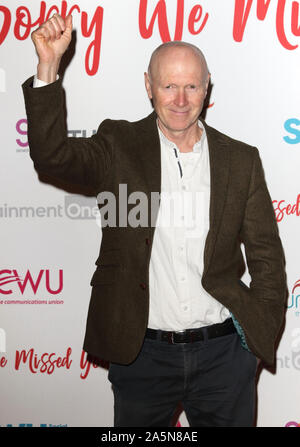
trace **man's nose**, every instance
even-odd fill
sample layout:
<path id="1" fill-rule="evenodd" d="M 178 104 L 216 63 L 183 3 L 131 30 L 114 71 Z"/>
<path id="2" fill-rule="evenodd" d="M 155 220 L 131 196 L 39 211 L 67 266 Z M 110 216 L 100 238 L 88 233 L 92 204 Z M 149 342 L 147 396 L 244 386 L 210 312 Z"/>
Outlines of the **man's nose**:
<path id="1" fill-rule="evenodd" d="M 184 88 L 182 89 L 178 89 L 177 94 L 175 100 L 175 104 L 179 106 L 179 107 L 183 107 L 187 105 L 188 102 L 186 93 Z"/>

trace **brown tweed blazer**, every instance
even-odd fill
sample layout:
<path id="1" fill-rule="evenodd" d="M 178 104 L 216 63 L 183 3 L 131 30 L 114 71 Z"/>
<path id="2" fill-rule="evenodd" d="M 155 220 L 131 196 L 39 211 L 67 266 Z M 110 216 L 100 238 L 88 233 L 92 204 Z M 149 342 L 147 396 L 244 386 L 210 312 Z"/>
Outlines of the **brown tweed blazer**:
<path id="1" fill-rule="evenodd" d="M 223 134 L 204 123 L 208 138 L 211 175 L 210 226 L 205 246 L 202 282 L 204 289 L 232 312 L 242 329 L 248 346 L 253 353 L 269 365 L 274 362 L 276 340 L 283 323 L 287 293 L 284 256 L 271 199 L 267 189 L 258 150 Z M 63 94 L 61 80 L 37 89 L 32 88 L 33 76 L 22 84 L 28 121 L 28 135 L 31 157 L 37 170 L 74 184 L 91 186 L 96 195 L 102 191 L 110 191 L 119 201 L 119 184 L 127 184 L 128 195 L 135 191 L 143 191 L 150 200 L 150 193 L 161 191 L 160 143 L 157 129 L 155 112 L 146 118 L 136 122 L 106 120 L 100 125 L 96 134 L 89 138 L 68 138 L 66 133 Z M 84 349 L 90 354 L 116 363 L 129 364 L 136 358 L 142 345 L 148 321 L 149 301 L 149 263 L 155 226 L 134 227 L 117 225 L 104 228 L 99 256 L 96 262 L 97 267 L 91 281 L 92 289 L 84 345 Z M 247 265 L 251 279 L 249 288 L 240 279 L 245 270 L 245 264 L 240 245 L 244 244 Z"/>

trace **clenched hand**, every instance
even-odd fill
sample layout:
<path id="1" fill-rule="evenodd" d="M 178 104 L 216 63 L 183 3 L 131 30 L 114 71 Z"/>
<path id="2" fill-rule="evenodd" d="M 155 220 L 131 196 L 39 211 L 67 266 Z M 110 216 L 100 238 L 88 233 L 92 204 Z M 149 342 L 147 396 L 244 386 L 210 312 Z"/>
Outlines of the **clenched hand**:
<path id="1" fill-rule="evenodd" d="M 36 30 L 31 35 L 31 36 L 37 52 L 39 60 L 37 74 L 38 79 L 48 82 L 55 82 L 61 58 L 69 46 L 72 36 L 72 16 L 68 15 L 64 20 L 59 14 L 54 14 L 50 19 L 45 22 Z"/>

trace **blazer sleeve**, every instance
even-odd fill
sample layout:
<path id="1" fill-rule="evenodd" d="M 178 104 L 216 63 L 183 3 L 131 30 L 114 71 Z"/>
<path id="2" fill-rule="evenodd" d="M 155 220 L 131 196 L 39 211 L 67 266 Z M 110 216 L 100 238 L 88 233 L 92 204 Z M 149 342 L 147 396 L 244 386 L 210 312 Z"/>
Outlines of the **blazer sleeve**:
<path id="1" fill-rule="evenodd" d="M 268 310 L 268 315 L 258 315 L 257 318 L 265 321 L 265 329 L 270 337 L 276 338 L 280 329 L 284 316 L 286 305 L 287 293 L 284 252 L 280 238 L 272 201 L 266 184 L 262 165 L 258 150 L 254 147 L 254 155 L 248 195 L 241 232 L 241 239 L 244 245 L 249 274 L 251 275 L 250 290 L 253 299 L 258 300 L 262 300 Z"/>
<path id="2" fill-rule="evenodd" d="M 37 88 L 32 88 L 33 76 L 22 84 L 28 124 L 28 139 L 30 155 L 37 170 L 69 183 L 91 187 L 95 192 L 99 192 L 112 165 L 113 153 L 113 124 L 112 120 L 106 120 L 99 126 L 96 134 L 88 138 L 82 138 L 68 137 L 65 120 L 64 97 L 61 78 L 50 84 Z"/>

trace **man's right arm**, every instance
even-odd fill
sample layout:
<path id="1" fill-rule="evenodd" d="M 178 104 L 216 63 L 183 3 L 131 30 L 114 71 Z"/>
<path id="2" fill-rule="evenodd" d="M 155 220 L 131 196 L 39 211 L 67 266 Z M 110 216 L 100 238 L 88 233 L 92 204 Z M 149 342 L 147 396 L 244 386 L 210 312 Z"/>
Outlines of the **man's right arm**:
<path id="1" fill-rule="evenodd" d="M 37 88 L 33 88 L 34 77 L 29 78 L 22 86 L 24 95 L 28 126 L 28 139 L 31 157 L 37 170 L 43 172 L 67 182 L 92 187 L 98 192 L 111 165 L 112 153 L 112 123 L 108 120 L 103 122 L 95 135 L 89 138 L 68 138 L 65 122 L 64 100 L 61 80 L 58 76 L 58 70 L 61 58 L 70 43 L 72 28 L 72 19 L 69 15 L 65 20 L 56 14 L 31 34 L 39 59 L 35 84 Z M 37 80 L 42 83 L 42 87 L 36 84 Z"/>
<path id="2" fill-rule="evenodd" d="M 58 14 L 54 14 L 51 18 L 44 23 L 30 35 L 35 46 L 38 57 L 37 78 L 45 82 L 50 83 L 56 80 L 61 59 L 68 47 L 72 38 L 72 15 L 67 16 L 65 20 Z"/>

